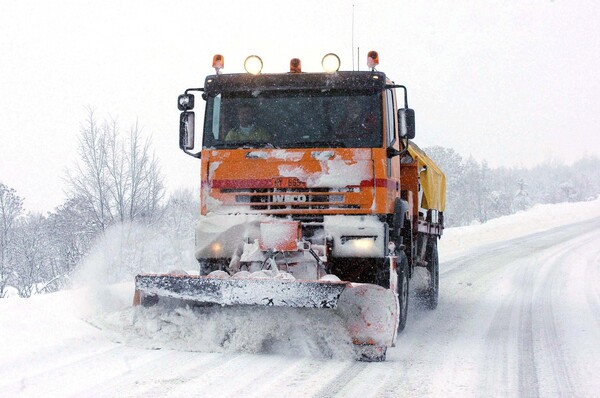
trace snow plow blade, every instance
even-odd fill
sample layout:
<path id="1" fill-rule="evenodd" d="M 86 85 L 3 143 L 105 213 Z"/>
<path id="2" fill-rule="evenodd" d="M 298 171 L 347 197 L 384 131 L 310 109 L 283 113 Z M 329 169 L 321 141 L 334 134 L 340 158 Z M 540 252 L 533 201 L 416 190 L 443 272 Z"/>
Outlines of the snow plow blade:
<path id="1" fill-rule="evenodd" d="M 332 309 L 344 321 L 346 329 L 356 349 L 358 359 L 369 361 L 384 361 L 387 347 L 395 345 L 399 319 L 399 308 L 397 296 L 392 290 L 371 284 L 356 284 L 340 281 L 293 281 L 270 278 L 227 278 L 204 276 L 176 275 L 137 275 L 135 283 L 134 305 L 150 306 L 159 302 L 159 298 L 168 298 L 183 302 L 228 306 L 245 305 L 277 306 L 282 307 Z"/>
<path id="2" fill-rule="evenodd" d="M 222 305 L 252 305 L 281 306 L 301 308 L 336 308 L 339 297 L 348 284 L 347 282 L 315 281 L 288 281 L 269 278 L 242 279 L 193 276 L 153 275 L 138 275 L 135 280 L 136 298 L 134 304 L 141 304 L 140 294 L 153 296 L 166 297 L 201 303 L 210 303 Z"/>

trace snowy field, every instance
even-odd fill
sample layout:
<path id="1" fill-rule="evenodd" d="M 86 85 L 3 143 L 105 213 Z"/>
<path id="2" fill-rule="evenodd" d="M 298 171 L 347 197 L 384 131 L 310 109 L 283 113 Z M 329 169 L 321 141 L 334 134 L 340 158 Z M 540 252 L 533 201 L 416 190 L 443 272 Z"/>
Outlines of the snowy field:
<path id="1" fill-rule="evenodd" d="M 600 218 L 600 200 L 588 202 L 537 206 L 529 211 L 493 220 L 485 224 L 446 230 L 440 245 L 440 304 L 436 311 L 428 311 L 411 304 L 407 328 L 398 338 L 397 347 L 389 349 L 386 363 L 354 362 L 347 335 L 335 317 L 324 310 L 291 311 L 284 309 L 263 308 L 252 312 L 235 309 L 200 313 L 185 309 L 167 315 L 153 309 L 131 309 L 133 283 L 75 290 L 23 299 L 12 297 L 0 301 L 0 396 L 162 397 L 197 396 L 389 397 L 402 396 L 597 396 L 600 389 Z"/>

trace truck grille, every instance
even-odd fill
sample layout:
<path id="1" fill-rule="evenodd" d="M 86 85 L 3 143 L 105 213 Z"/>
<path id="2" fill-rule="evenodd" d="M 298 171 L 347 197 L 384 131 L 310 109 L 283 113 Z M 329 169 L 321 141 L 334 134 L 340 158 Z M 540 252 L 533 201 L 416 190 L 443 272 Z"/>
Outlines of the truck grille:
<path id="1" fill-rule="evenodd" d="M 237 205 L 248 205 L 254 210 L 276 210 L 295 209 L 302 210 L 345 209 L 359 209 L 359 204 L 346 204 L 346 194 L 349 192 L 359 192 L 360 188 L 355 188 L 272 188 L 250 189 L 221 189 L 221 193 L 231 197 L 231 200 L 226 202 Z"/>

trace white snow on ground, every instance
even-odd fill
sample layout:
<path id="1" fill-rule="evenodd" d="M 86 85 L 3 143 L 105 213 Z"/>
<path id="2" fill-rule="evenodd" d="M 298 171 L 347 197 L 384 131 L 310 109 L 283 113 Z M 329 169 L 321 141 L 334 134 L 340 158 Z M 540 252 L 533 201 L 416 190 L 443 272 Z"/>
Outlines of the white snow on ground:
<path id="1" fill-rule="evenodd" d="M 131 308 L 133 282 L 116 285 L 88 287 L 24 299 L 13 297 L 0 300 L 0 397 L 29 396 L 142 396 L 146 397 L 181 396 L 356 396 L 377 397 L 418 396 L 597 396 L 600 386 L 600 278 L 600 201 L 537 206 L 529 211 L 491 221 L 481 225 L 446 230 L 440 245 L 440 306 L 433 312 L 411 306 L 407 328 L 399 337 L 397 347 L 389 349 L 387 363 L 353 362 L 348 338 L 338 322 L 325 311 L 263 308 L 257 311 L 228 309 L 199 312 L 184 308 L 164 314 L 156 309 Z M 97 255 L 90 261 L 95 271 L 107 272 L 104 260 L 117 261 L 115 241 L 103 246 L 114 250 L 107 258 Z"/>
<path id="2" fill-rule="evenodd" d="M 465 251 L 481 245 L 503 241 L 565 225 L 593 218 L 600 217 L 600 198 L 591 201 L 571 203 L 549 204 L 537 204 L 528 210 L 490 220 L 483 224 L 446 229 L 439 244 L 440 259 L 447 261 Z"/>
<path id="3" fill-rule="evenodd" d="M 179 307 L 167 312 L 162 308 L 132 308 L 112 313 L 97 323 L 111 332 L 111 339 L 131 345 L 148 348 L 167 348 L 186 351 L 215 352 L 275 353 L 296 356 L 348 359 L 353 358 L 353 351 L 351 342 L 340 319 L 330 310 L 305 310 L 271 307 L 251 308 L 212 307 L 201 310 L 185 307 Z"/>

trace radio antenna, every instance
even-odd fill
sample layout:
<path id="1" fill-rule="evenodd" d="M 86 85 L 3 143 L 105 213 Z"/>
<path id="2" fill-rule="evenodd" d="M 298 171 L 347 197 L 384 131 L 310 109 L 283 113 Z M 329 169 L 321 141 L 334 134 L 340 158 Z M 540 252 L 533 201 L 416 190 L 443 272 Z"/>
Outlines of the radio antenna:
<path id="1" fill-rule="evenodd" d="M 351 42 L 352 62 L 352 68 L 353 72 L 355 70 L 354 53 L 354 4 L 352 4 L 352 29 Z"/>

